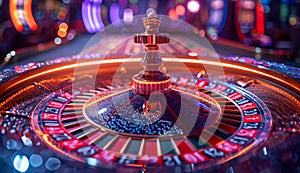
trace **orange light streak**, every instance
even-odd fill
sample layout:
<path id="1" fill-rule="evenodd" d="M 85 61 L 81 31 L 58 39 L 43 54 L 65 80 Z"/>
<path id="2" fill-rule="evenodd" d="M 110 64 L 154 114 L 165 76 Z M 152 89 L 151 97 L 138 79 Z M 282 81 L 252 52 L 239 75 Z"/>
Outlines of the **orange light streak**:
<path id="1" fill-rule="evenodd" d="M 32 4 L 32 0 L 24 0 L 24 16 L 27 23 L 29 27 L 32 31 L 35 31 L 38 27 L 37 23 L 36 23 L 32 14 L 32 10 L 31 6 Z"/>
<path id="2" fill-rule="evenodd" d="M 278 77 L 279 74 L 277 73 L 273 75 L 268 73 L 272 73 L 273 72 L 266 73 L 264 69 L 251 68 L 250 66 L 241 66 L 242 63 L 232 64 L 229 63 L 210 60 L 197 60 L 193 59 L 175 58 L 163 58 L 164 63 L 165 62 L 177 62 L 190 63 L 206 65 L 211 65 L 225 67 L 240 70 L 246 73 L 247 75 L 247 72 L 253 73 L 258 75 L 261 76 L 266 77 L 285 85 L 290 87 L 292 88 L 299 93 L 300 93 L 300 89 L 299 84 L 294 84 L 293 82 L 289 82 L 289 78 Z M 141 58 L 125 58 L 121 59 L 117 59 L 99 60 L 85 62 L 81 62 L 68 65 L 62 66 L 52 69 L 46 70 L 36 74 L 23 78 L 8 86 L 7 85 L 7 90 L 28 80 L 44 75 L 55 72 L 57 72 L 72 68 L 85 67 L 83 66 L 96 65 L 114 63 L 135 62 L 139 62 Z M 260 70 L 262 71 L 257 71 Z"/>
<path id="3" fill-rule="evenodd" d="M 17 31 L 22 32 L 24 29 L 23 25 L 18 16 L 17 1 L 18 0 L 10 0 L 10 13 L 11 19 L 13 23 L 13 24 Z"/>

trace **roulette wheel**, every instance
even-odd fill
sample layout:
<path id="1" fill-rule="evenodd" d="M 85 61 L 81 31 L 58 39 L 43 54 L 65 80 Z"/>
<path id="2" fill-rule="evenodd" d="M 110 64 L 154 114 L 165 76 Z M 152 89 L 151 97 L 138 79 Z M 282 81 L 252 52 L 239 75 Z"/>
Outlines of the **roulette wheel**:
<path id="1" fill-rule="evenodd" d="M 149 12 L 148 16 L 136 16 L 130 23 L 121 21 L 107 27 L 104 32 L 95 35 L 80 54 L 41 62 L 30 63 L 1 71 L 0 130 L 0 158 L 1 172 L 214 172 L 299 172 L 300 114 L 300 98 L 299 69 L 275 63 L 248 58 L 230 57 L 220 57 L 201 33 L 185 22 Z"/>

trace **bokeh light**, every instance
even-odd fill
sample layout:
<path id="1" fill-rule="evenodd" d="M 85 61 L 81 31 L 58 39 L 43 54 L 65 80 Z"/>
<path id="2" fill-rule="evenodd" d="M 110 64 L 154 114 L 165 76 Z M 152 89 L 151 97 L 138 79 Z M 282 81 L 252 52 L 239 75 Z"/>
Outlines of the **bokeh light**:
<path id="1" fill-rule="evenodd" d="M 297 19 L 294 17 L 290 17 L 289 20 L 290 25 L 296 25 L 297 23 Z"/>
<path id="2" fill-rule="evenodd" d="M 197 13 L 200 9 L 200 5 L 198 1 L 192 0 L 188 2 L 187 5 L 188 10 L 193 13 Z"/>
<path id="3" fill-rule="evenodd" d="M 61 38 L 57 37 L 54 39 L 54 43 L 58 45 L 61 44 L 62 41 Z"/>
<path id="4" fill-rule="evenodd" d="M 111 23 L 115 23 L 119 21 L 120 20 L 119 13 L 120 12 L 120 8 L 119 4 L 115 3 L 113 3 L 110 7 L 110 17 Z"/>
<path id="5" fill-rule="evenodd" d="M 66 37 L 68 28 L 68 25 L 65 23 L 61 23 L 59 26 L 59 28 L 57 34 L 58 36 L 62 38 Z"/>
<path id="6" fill-rule="evenodd" d="M 23 155 L 18 155 L 20 154 L 16 155 L 13 161 L 14 168 L 18 171 L 21 172 L 26 172 L 28 170 L 29 166 L 29 161 L 27 157 Z"/>
<path id="7" fill-rule="evenodd" d="M 168 13 L 168 15 L 171 19 L 175 20 L 178 19 L 178 15 L 175 10 L 176 9 L 170 9 Z"/>
<path id="8" fill-rule="evenodd" d="M 129 24 L 131 24 L 133 21 L 133 13 L 132 9 L 125 9 L 123 13 L 123 17 L 124 23 Z"/>
<path id="9" fill-rule="evenodd" d="M 176 13 L 180 16 L 184 16 L 186 12 L 186 10 L 184 6 L 182 5 L 177 5 L 175 9 Z"/>
<path id="10" fill-rule="evenodd" d="M 36 154 L 32 154 L 29 159 L 30 163 L 33 167 L 38 167 L 42 165 L 43 161 L 43 159 L 40 155 Z"/>

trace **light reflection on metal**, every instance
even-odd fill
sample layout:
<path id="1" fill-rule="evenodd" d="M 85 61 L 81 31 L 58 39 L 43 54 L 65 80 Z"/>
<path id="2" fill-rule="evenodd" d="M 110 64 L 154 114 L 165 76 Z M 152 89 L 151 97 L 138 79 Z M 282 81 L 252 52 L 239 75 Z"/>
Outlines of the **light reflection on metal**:
<path id="1" fill-rule="evenodd" d="M 103 30 L 104 29 L 104 25 L 100 13 L 101 15 L 101 6 L 102 0 L 86 0 L 82 2 L 82 14 L 83 22 L 87 31 L 91 33 L 95 33 Z"/>

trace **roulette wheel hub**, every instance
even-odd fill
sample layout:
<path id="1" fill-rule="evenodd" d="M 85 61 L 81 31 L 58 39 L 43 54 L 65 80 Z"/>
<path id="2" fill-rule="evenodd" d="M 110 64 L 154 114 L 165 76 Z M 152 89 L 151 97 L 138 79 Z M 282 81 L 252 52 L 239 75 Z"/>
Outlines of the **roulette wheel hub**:
<path id="1" fill-rule="evenodd" d="M 169 136 L 184 136 L 200 134 L 204 127 L 208 128 L 214 124 L 214 121 L 219 121 L 221 113 L 221 107 L 218 102 L 208 95 L 187 89 L 182 89 L 179 87 L 171 86 L 171 77 L 163 72 L 161 68 L 163 61 L 160 56 L 158 44 L 169 43 L 170 41 L 167 34 L 160 34 L 158 30 L 161 20 L 157 18 L 155 13 L 150 13 L 147 18 L 143 18 L 143 22 L 147 32 L 140 34 L 135 34 L 134 39 L 135 43 L 144 44 L 145 54 L 140 63 L 144 69 L 132 77 L 132 81 L 131 88 L 122 87 L 105 96 L 101 92 L 90 98 L 83 106 L 83 112 L 86 119 L 91 123 L 103 129 L 125 136 L 134 135 L 135 139 L 141 140 L 158 138 L 165 138 Z M 183 102 L 188 102 L 195 103 L 193 107 L 180 103 Z M 189 119 L 189 121 L 185 120 L 180 120 L 181 123 L 176 123 L 179 119 Z M 210 122 L 206 120 L 209 115 Z M 190 124 L 192 128 L 187 128 Z M 196 121 L 196 125 L 192 125 Z M 184 118 L 179 117 L 184 115 Z M 128 100 L 129 103 L 124 102 Z"/>
<path id="2" fill-rule="evenodd" d="M 164 64 L 158 52 L 159 50 L 158 44 L 169 43 L 170 41 L 167 34 L 160 34 L 158 31 L 161 21 L 158 17 L 157 19 L 155 13 L 149 13 L 148 18 L 143 18 L 143 22 L 146 29 L 146 32 L 142 34 L 136 34 L 134 37 L 135 44 L 136 43 L 144 44 L 145 49 L 145 53 L 144 57 L 141 61 L 141 65 L 143 66 L 143 71 L 133 77 L 133 89 L 137 94 L 141 94 L 148 95 L 154 92 L 160 92 L 164 93 L 165 91 L 169 90 L 170 84 L 170 77 L 165 74 L 161 71 L 161 66 Z"/>

